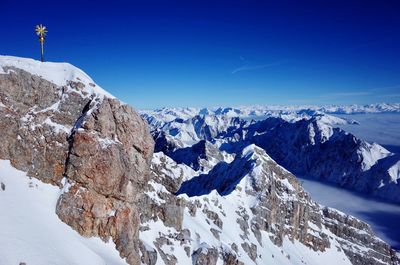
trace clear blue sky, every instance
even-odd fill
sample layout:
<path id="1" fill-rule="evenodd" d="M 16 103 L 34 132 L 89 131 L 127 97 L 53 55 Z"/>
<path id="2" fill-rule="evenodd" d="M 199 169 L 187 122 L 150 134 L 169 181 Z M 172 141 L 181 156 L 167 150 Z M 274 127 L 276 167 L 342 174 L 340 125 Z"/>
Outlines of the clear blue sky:
<path id="1" fill-rule="evenodd" d="M 98 84 L 126 102 L 138 108 L 153 108 L 165 106 L 230 106 L 256 104 L 322 104 L 400 102 L 400 1 L 234 1 L 118 1 L 93 1 L 86 3 L 75 1 L 28 1 L 0 0 L 2 34 L 0 38 L 0 54 L 39 58 L 39 44 L 33 27 L 41 22 L 48 27 L 49 31 L 45 46 L 47 60 L 70 62 L 87 72 Z"/>

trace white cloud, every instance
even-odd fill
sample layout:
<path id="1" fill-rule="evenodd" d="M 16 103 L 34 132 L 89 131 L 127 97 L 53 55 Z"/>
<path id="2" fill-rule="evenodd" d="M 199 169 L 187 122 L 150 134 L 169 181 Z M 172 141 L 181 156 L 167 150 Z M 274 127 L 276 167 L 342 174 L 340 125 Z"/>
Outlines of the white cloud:
<path id="1" fill-rule="evenodd" d="M 280 61 L 276 61 L 268 64 L 258 65 L 249 65 L 248 63 L 241 67 L 237 68 L 232 71 L 232 75 L 233 74 L 243 71 L 248 71 L 260 69 L 266 68 L 274 66 L 280 65 L 284 62 Z M 242 56 L 241 59 L 241 60 L 245 61 Z"/>

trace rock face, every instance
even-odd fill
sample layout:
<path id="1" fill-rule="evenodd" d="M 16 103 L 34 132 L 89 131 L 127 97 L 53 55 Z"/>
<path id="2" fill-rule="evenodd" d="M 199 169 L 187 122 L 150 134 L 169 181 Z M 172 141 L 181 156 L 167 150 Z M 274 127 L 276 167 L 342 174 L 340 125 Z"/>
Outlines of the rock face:
<path id="1" fill-rule="evenodd" d="M 174 161 L 185 164 L 189 166 L 195 170 L 201 170 L 210 169 L 218 162 L 223 160 L 224 158 L 220 151 L 210 143 L 206 140 L 202 140 L 195 144 L 190 147 L 178 149 L 175 151 L 167 153 L 169 157 L 173 158 Z"/>
<path id="2" fill-rule="evenodd" d="M 105 240 L 112 238 L 121 254 L 131 264 L 139 264 L 138 241 L 139 213 L 137 203 L 143 194 L 142 190 L 149 180 L 148 170 L 153 151 L 154 144 L 147 127 L 147 123 L 130 107 L 122 103 L 97 86 L 92 80 L 79 70 L 68 64 L 41 63 L 31 60 L 3 56 L 0 60 L 0 147 L 0 159 L 9 159 L 14 167 L 28 172 L 28 176 L 37 178 L 44 182 L 59 186 L 62 190 L 56 209 L 58 217 L 84 236 L 98 236 Z"/>

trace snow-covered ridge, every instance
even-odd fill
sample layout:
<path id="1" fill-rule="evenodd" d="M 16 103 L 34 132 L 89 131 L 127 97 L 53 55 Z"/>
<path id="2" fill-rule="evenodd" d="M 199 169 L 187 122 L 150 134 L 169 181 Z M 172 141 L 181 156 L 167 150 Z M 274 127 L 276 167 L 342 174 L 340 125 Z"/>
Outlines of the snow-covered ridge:
<path id="1" fill-rule="evenodd" d="M 376 143 L 368 143 L 336 127 L 343 124 L 355 123 L 355 121 L 349 120 L 318 112 L 298 120 L 286 120 L 281 118 L 269 117 L 263 120 L 251 121 L 236 117 L 229 117 L 222 115 L 197 115 L 190 119 L 177 118 L 169 122 L 160 122 L 161 126 L 157 126 L 156 123 L 151 124 L 156 145 L 155 150 L 163 152 L 177 162 L 186 164 L 197 170 L 201 168 L 210 170 L 217 162 L 222 160 L 220 152 L 224 151 L 232 156 L 247 144 L 254 143 L 266 150 L 269 155 L 280 164 L 295 174 L 311 176 L 341 185 L 341 186 L 367 193 L 395 202 L 400 202 L 396 185 L 398 174 L 395 165 L 397 161 L 393 153 Z M 199 141 L 209 141 L 209 152 L 197 148 Z"/>
<path id="2" fill-rule="evenodd" d="M 67 86 L 69 81 L 73 81 L 80 82 L 84 84 L 82 91 L 91 94 L 95 94 L 98 96 L 105 96 L 111 98 L 115 97 L 100 87 L 84 72 L 78 68 L 68 63 L 41 62 L 33 59 L 9 56 L 0 56 L 0 74 L 10 74 L 11 69 L 6 70 L 7 67 L 14 67 L 38 76 L 58 86 Z"/>

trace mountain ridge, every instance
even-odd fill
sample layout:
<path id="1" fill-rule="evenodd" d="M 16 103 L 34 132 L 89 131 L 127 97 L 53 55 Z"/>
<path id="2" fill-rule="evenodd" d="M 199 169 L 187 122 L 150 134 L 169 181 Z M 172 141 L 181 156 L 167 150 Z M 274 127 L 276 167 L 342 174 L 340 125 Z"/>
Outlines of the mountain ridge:
<path id="1" fill-rule="evenodd" d="M 354 136 L 335 126 L 339 124 L 355 123 L 355 121 L 343 119 L 326 114 L 318 113 L 305 117 L 300 113 L 298 118 L 285 119 L 280 117 L 267 117 L 263 119 L 250 121 L 237 117 L 198 115 L 187 119 L 177 118 L 169 122 L 161 121 L 154 123 L 157 116 L 142 116 L 148 119 L 156 142 L 155 151 L 162 151 L 167 155 L 175 159 L 179 163 L 184 162 L 175 155 L 192 148 L 201 141 L 208 141 L 222 152 L 233 155 L 249 144 L 254 143 L 263 148 L 280 164 L 294 173 L 300 175 L 328 181 L 350 189 L 356 190 L 398 203 L 400 199 L 398 195 L 400 173 L 397 166 L 396 154 L 390 152 L 383 147 L 376 143 L 369 143 Z M 205 153 L 196 155 L 204 158 Z M 192 156 L 197 152 L 193 152 L 186 157 Z M 213 133 L 204 134 L 204 129 L 209 132 Z"/>

